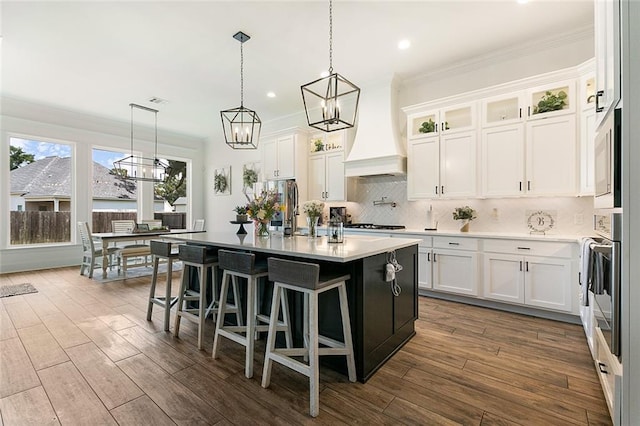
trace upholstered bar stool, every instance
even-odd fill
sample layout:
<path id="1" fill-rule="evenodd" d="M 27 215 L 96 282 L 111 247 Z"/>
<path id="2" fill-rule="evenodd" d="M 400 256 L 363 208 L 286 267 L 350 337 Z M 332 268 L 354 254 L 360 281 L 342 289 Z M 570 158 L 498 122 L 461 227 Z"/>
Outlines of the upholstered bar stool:
<path id="1" fill-rule="evenodd" d="M 178 258 L 183 262 L 183 266 L 180 291 L 178 295 L 176 316 L 174 330 L 174 336 L 178 337 L 181 318 L 183 317 L 197 324 L 198 324 L 198 349 L 202 349 L 203 338 L 204 334 L 204 326 L 206 318 L 215 307 L 216 303 L 215 293 L 216 285 L 216 268 L 218 265 L 218 259 L 217 254 L 210 253 L 205 246 L 191 245 L 186 244 L 179 246 L 179 253 Z M 199 278 L 199 291 L 189 289 L 189 271 L 193 269 Z M 207 309 L 207 278 L 210 271 L 212 275 L 212 287 L 213 301 Z M 190 307 L 189 303 L 197 303 L 197 308 Z"/>
<path id="2" fill-rule="evenodd" d="M 256 256 L 252 253 L 219 250 L 218 254 L 219 262 L 219 268 L 223 269 L 222 286 L 220 296 L 220 301 L 226 301 L 230 280 L 234 289 L 234 299 L 237 300 L 237 292 L 238 278 L 243 278 L 247 280 L 246 319 L 243 326 L 241 321 L 237 319 L 237 326 L 225 325 L 225 315 L 229 313 L 227 304 L 220 303 L 217 316 L 212 354 L 212 358 L 217 358 L 217 350 L 220 337 L 224 337 L 245 346 L 245 376 L 250 379 L 253 375 L 254 342 L 257 331 L 267 331 L 269 326 L 257 324 L 261 321 L 269 323 L 269 318 L 262 316 L 258 317 L 258 283 L 261 278 L 266 278 L 268 274 L 266 262 L 256 262 Z M 292 347 L 288 306 L 283 295 L 280 300 L 283 313 L 283 321 L 276 321 L 275 330 L 285 332 L 287 347 Z"/>
<path id="3" fill-rule="evenodd" d="M 279 306 L 277 302 L 283 289 L 301 292 L 308 301 L 305 305 L 306 310 L 303 320 L 305 327 L 308 332 L 308 342 L 305 348 L 275 349 L 275 320 L 270 323 L 267 340 L 262 382 L 262 387 L 267 388 L 270 383 L 272 364 L 273 360 L 310 378 L 310 415 L 316 417 L 319 412 L 319 356 L 326 355 L 346 355 L 348 375 L 350 382 L 356 382 L 356 373 L 346 289 L 346 280 L 351 279 L 349 275 L 326 277 L 319 277 L 319 265 L 310 263 L 273 258 L 268 259 L 269 280 L 274 281 L 274 288 L 271 318 L 277 318 L 279 314 Z M 340 342 L 324 336 L 319 335 L 318 324 L 318 294 L 334 289 L 338 290 L 344 342 Z M 294 357 L 308 357 L 308 364 L 295 359 Z M 319 344 L 325 345 L 320 348 Z"/>
<path id="4" fill-rule="evenodd" d="M 150 248 L 153 259 L 153 271 L 147 313 L 147 320 L 151 322 L 153 307 L 154 303 L 164 308 L 164 330 L 169 332 L 170 310 L 175 304 L 178 298 L 172 298 L 171 294 L 173 267 L 173 262 L 177 260 L 179 255 L 178 246 L 174 247 L 171 242 L 158 241 L 152 240 L 150 243 Z M 155 293 L 158 276 L 158 268 L 161 260 L 167 261 L 167 274 L 165 282 L 165 296 L 156 296 Z"/>

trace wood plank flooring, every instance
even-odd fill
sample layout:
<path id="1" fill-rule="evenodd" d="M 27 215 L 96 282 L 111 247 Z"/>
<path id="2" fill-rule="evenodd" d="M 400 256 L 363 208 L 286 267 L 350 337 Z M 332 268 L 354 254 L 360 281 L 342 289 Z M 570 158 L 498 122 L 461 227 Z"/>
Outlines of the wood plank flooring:
<path id="1" fill-rule="evenodd" d="M 53 424 L 73 425 L 268 424 L 280 425 L 306 424 L 525 425 L 611 425 L 606 405 L 581 327 L 574 325 L 444 301 L 420 297 L 416 336 L 365 384 L 348 382 L 345 376 L 321 368 L 320 415 L 314 419 L 308 416 L 308 383 L 303 376 L 275 364 L 270 389 L 260 387 L 264 341 L 257 342 L 254 379 L 244 378 L 244 348 L 222 338 L 220 359 L 211 359 L 213 321 L 207 322 L 205 351 L 196 350 L 196 325 L 182 320 L 180 339 L 164 331 L 162 310 L 155 305 L 152 322 L 145 321 L 150 276 L 102 284 L 79 275 L 78 267 L 0 275 L 0 284 L 32 283 L 40 292 L 0 299 L 0 425 Z M 160 284 L 156 292 L 164 294 Z"/>

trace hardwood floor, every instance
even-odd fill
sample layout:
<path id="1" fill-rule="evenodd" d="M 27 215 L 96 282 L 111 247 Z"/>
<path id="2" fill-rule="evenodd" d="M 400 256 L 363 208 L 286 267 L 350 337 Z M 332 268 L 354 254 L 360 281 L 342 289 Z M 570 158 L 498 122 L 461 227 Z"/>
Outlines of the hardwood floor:
<path id="1" fill-rule="evenodd" d="M 321 369 L 320 415 L 315 419 L 308 416 L 308 381 L 302 376 L 275 363 L 269 390 L 260 386 L 264 341 L 258 342 L 253 379 L 244 378 L 244 348 L 222 338 L 220 359 L 211 359 L 213 322 L 207 321 L 205 352 L 196 350 L 197 327 L 183 320 L 179 340 L 163 330 L 162 309 L 154 307 L 153 322 L 145 321 L 150 277 L 145 277 L 102 284 L 79 275 L 78 267 L 0 275 L 0 284 L 32 283 L 40 292 L 0 299 L 0 425 L 50 424 L 87 425 L 196 424 L 341 424 L 500 425 L 605 425 L 611 422 L 581 326 L 420 297 L 416 336 L 365 384 L 351 382 L 333 371 Z"/>

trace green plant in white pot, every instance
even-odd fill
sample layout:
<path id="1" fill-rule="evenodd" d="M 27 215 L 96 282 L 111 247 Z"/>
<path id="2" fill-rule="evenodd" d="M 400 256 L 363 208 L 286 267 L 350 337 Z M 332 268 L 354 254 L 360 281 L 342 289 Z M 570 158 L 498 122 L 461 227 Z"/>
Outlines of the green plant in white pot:
<path id="1" fill-rule="evenodd" d="M 454 209 L 453 214 L 453 220 L 461 220 L 462 222 L 460 229 L 461 232 L 469 232 L 469 225 L 470 221 L 476 218 L 476 211 L 467 205 L 463 207 L 458 207 Z"/>

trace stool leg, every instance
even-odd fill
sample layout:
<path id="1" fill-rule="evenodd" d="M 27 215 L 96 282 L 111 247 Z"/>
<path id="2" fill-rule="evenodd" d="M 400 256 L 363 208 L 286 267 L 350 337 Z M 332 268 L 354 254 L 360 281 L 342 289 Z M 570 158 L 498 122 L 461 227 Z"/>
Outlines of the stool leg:
<path id="1" fill-rule="evenodd" d="M 212 300 L 207 308 L 205 313 L 205 317 L 207 317 L 213 312 L 212 318 L 216 322 L 216 311 L 220 306 L 220 301 L 219 292 L 217 286 L 217 266 L 214 265 L 212 268 Z"/>
<path id="2" fill-rule="evenodd" d="M 217 353 L 219 338 L 220 338 L 219 331 L 224 325 L 224 317 L 226 313 L 226 304 L 222 303 L 218 305 L 218 309 L 215 329 L 213 345 L 212 352 L 212 358 L 217 358 Z M 220 300 L 227 297 L 228 287 L 231 277 L 226 270 L 224 270 L 222 279 L 222 283 L 220 295 Z"/>
<path id="3" fill-rule="evenodd" d="M 287 289 L 282 288 L 281 299 L 282 310 L 283 314 L 283 323 L 286 327 L 285 332 L 285 340 L 287 349 L 293 347 L 292 335 L 291 330 L 291 324 L 287 296 Z"/>
<path id="4" fill-rule="evenodd" d="M 165 307 L 164 316 L 164 330 L 169 331 L 171 300 L 172 275 L 173 269 L 173 261 L 170 257 L 167 260 L 167 275 L 165 287 L 165 301 L 164 309 Z M 154 271 L 158 268 L 157 259 L 154 262 Z"/>
<path id="5" fill-rule="evenodd" d="M 158 270 L 159 258 L 154 255 L 153 268 L 152 279 L 151 284 L 149 298 L 147 313 L 147 321 L 151 321 L 152 316 L 153 304 L 152 300 L 155 298 L 155 292 L 157 281 Z"/>
<path id="6" fill-rule="evenodd" d="M 206 305 L 206 298 L 207 282 L 208 268 L 203 266 L 203 267 L 197 269 L 201 269 L 200 278 L 200 293 L 198 311 L 199 319 L 198 326 L 198 349 L 202 351 L 202 346 L 204 338 L 204 332 L 206 316 L 205 317 Z"/>
<path id="7" fill-rule="evenodd" d="M 310 344 L 309 339 L 309 321 L 303 321 L 303 346 L 308 349 Z M 307 293 L 303 293 L 303 318 L 307 318 L 309 314 L 309 297 Z M 309 360 L 309 352 L 306 352 L 302 359 L 306 362 L 310 361 Z"/>
<path id="8" fill-rule="evenodd" d="M 317 302 L 318 298 L 316 292 L 312 292 L 308 294 L 309 302 L 308 320 L 309 326 L 309 344 L 308 348 L 309 364 L 310 401 L 310 415 L 315 418 L 319 412 L 319 365 L 318 342 L 318 306 Z"/>
<path id="9" fill-rule="evenodd" d="M 234 300 L 234 304 L 236 311 L 236 323 L 239 327 L 244 325 L 242 312 L 240 300 L 239 296 L 238 283 L 238 278 L 234 274 L 232 283 L 233 289 Z M 226 300 L 222 302 L 226 303 Z"/>
<path id="10" fill-rule="evenodd" d="M 184 303 L 183 299 L 187 286 L 188 272 L 187 274 L 188 265 L 184 265 L 182 270 L 181 281 L 180 289 L 178 297 L 175 322 L 174 327 L 174 336 L 178 338 L 181 316 L 180 314 L 183 309 L 183 303 Z"/>
<path id="11" fill-rule="evenodd" d="M 352 338 L 351 332 L 350 319 L 348 307 L 348 301 L 345 286 L 344 284 L 338 287 L 341 314 L 343 326 L 343 331 L 345 347 L 349 352 L 346 356 L 347 357 L 348 377 L 351 382 L 355 382 L 356 380 L 355 362 L 354 358 Z"/>
<path id="12" fill-rule="evenodd" d="M 245 335 L 246 339 L 245 370 L 245 376 L 249 378 L 253 377 L 254 340 L 255 323 L 254 302 L 256 295 L 257 281 L 255 277 L 249 277 L 247 283 L 247 293 L 248 297 L 247 301 L 246 324 L 246 331 Z M 235 302 L 239 309 L 240 304 L 239 299 L 236 295 Z"/>
<path id="13" fill-rule="evenodd" d="M 264 359 L 263 375 L 261 384 L 263 388 L 267 388 L 270 383 L 271 370 L 272 366 L 271 354 L 275 348 L 276 331 L 277 319 L 279 315 L 279 301 L 282 288 L 278 283 L 274 283 L 272 303 L 266 347 L 266 351 Z"/>

